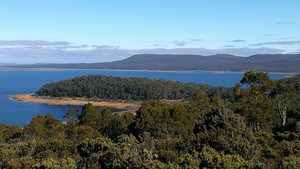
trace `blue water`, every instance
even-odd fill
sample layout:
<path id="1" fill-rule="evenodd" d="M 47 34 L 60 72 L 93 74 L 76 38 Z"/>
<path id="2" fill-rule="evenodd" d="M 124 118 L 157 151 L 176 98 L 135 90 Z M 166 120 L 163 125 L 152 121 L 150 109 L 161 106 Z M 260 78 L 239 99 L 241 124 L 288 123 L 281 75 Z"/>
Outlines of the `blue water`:
<path id="1" fill-rule="evenodd" d="M 5 123 L 5 124 L 22 126 L 29 123 L 32 118 L 39 114 L 45 114 L 50 113 L 55 117 L 61 120 L 65 112 L 72 108 L 81 108 L 74 106 L 56 106 L 43 104 L 19 102 L 10 99 L 9 95 L 14 94 L 34 93 L 36 91 L 45 84 L 50 82 L 54 82 L 84 75 L 108 75 L 124 77 L 145 77 L 153 79 L 159 79 L 174 80 L 184 82 L 205 83 L 214 86 L 232 87 L 243 78 L 243 73 L 224 73 L 202 72 L 162 72 L 140 71 L 128 71 L 106 70 L 72 70 L 42 71 L 9 70 L 0 70 L 0 123 Z M 288 75 L 284 74 L 270 74 L 271 79 L 280 79 Z"/>

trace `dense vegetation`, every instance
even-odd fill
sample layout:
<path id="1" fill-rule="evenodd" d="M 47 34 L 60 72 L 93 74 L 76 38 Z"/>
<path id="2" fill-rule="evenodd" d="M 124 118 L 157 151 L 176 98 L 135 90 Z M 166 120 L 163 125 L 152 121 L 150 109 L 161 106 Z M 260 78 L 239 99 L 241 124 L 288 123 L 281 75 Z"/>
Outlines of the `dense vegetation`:
<path id="1" fill-rule="evenodd" d="M 145 101 L 142 106 L 135 114 L 128 112 L 122 115 L 111 113 L 109 109 L 105 107 L 98 108 L 86 103 L 81 110 L 71 110 L 66 113 L 67 122 L 63 123 L 49 115 L 39 115 L 23 128 L 14 126 L 0 125 L 0 168 L 126 168 L 252 168 L 300 168 L 300 77 L 296 76 L 278 81 L 270 80 L 267 73 L 247 71 L 240 84 L 237 84 L 232 92 L 233 97 L 229 99 L 223 99 L 215 95 L 209 95 L 200 92 L 184 101 L 171 103 L 157 100 Z"/>
<path id="2" fill-rule="evenodd" d="M 118 100 L 135 101 L 155 99 L 184 99 L 189 98 L 199 91 L 214 92 L 217 90 L 207 85 L 199 85 L 192 83 L 182 83 L 174 81 L 156 80 L 152 80 L 145 78 L 124 78 L 108 76 L 91 75 L 89 76 L 84 76 L 72 79 L 54 83 L 47 84 L 40 89 L 40 90 L 36 92 L 36 95 L 41 96 L 64 97 L 81 97 L 98 99 L 111 100 Z"/>
<path id="3" fill-rule="evenodd" d="M 264 54 L 254 55 L 247 57 L 241 57 L 232 55 L 220 54 L 208 56 L 196 55 L 181 55 L 159 54 L 138 54 L 123 60 L 103 63 L 75 64 L 52 64 L 32 65 L 18 66 L 16 67 L 35 68 L 55 68 L 88 69 L 110 69 L 133 70 L 194 70 L 217 71 L 235 71 L 254 70 L 258 71 L 279 72 L 300 72 L 300 54 Z"/>

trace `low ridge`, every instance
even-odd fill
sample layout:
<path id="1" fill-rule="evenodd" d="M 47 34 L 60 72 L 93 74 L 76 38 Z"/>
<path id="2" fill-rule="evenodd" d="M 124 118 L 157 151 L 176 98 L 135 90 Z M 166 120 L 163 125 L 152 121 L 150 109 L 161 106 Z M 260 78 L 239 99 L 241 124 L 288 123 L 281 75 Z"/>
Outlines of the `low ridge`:
<path id="1" fill-rule="evenodd" d="M 264 54 L 254 55 L 247 57 L 241 57 L 232 55 L 222 54 L 213 55 L 209 56 L 195 55 L 182 55 L 160 54 L 137 54 L 139 55 L 134 55 L 126 59 L 118 61 L 100 63 L 96 63 L 60 64 L 41 64 L 18 66 L 14 67 L 31 68 L 58 68 L 81 69 L 111 69 L 134 70 L 156 70 L 177 71 L 192 70 L 215 71 L 241 71 L 250 70 L 273 72 L 300 72 L 300 54 Z"/>

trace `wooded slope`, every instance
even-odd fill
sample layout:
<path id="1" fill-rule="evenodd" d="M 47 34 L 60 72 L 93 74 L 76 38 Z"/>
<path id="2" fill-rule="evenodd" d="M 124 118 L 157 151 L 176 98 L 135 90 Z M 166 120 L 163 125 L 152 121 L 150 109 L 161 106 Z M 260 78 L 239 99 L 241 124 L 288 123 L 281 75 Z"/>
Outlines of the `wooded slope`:
<path id="1" fill-rule="evenodd" d="M 251 70 L 271 72 L 300 72 L 300 54 L 273 54 L 255 55 L 247 57 L 241 57 L 230 55 L 221 54 L 209 56 L 193 55 L 179 55 L 157 54 L 138 54 L 140 55 L 135 55 L 123 60 L 110 62 L 100 63 L 96 63 L 62 64 L 48 64 L 34 65 L 18 66 L 16 67 L 35 68 L 59 68 L 82 69 L 111 69 L 134 70 L 169 70 L 167 71 L 175 70 L 177 71 L 188 70 L 221 71 L 242 71 Z"/>

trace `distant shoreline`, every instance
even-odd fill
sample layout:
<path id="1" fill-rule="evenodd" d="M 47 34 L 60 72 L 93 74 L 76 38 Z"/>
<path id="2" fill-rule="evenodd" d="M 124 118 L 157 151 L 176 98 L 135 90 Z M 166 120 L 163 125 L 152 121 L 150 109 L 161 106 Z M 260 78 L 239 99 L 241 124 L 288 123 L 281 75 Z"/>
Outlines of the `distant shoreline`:
<path id="1" fill-rule="evenodd" d="M 63 105 L 82 106 L 87 103 L 91 103 L 95 106 L 106 106 L 110 107 L 114 109 L 121 110 L 116 112 L 122 112 L 129 111 L 134 112 L 138 110 L 141 106 L 141 102 L 132 102 L 134 103 L 126 102 L 117 102 L 97 101 L 91 101 L 87 99 L 81 98 L 60 98 L 40 97 L 35 97 L 34 94 L 17 94 L 13 95 L 9 95 L 11 99 L 17 101 L 35 103 L 53 105 Z"/>
<path id="2" fill-rule="evenodd" d="M 0 65 L 0 71 L 9 70 L 18 70 L 23 71 L 21 70 L 28 71 L 56 71 L 75 70 L 99 70 L 110 71 L 108 70 L 115 71 L 132 71 L 151 72 L 179 72 L 177 73 L 186 72 L 209 72 L 218 74 L 229 73 L 243 73 L 247 71 L 248 70 L 240 71 L 231 71 L 205 70 L 144 70 L 118 69 L 89 69 L 71 68 L 30 68 L 12 67 L 1 67 Z M 286 74 L 293 74 L 295 75 L 300 73 L 292 72 L 267 72 L 267 73 Z"/>

